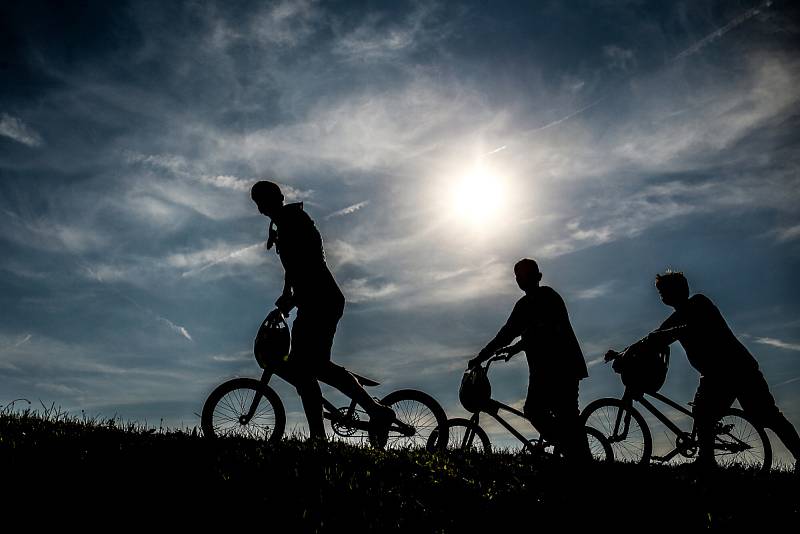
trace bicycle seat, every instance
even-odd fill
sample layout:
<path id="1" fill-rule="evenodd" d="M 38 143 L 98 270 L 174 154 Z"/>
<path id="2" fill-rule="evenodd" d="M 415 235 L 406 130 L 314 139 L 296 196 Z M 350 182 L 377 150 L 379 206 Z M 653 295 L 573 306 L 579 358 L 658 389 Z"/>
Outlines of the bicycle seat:
<path id="1" fill-rule="evenodd" d="M 380 384 L 380 383 L 352 372 L 351 373 L 358 381 L 363 387 L 367 387 L 376 386 Z"/>

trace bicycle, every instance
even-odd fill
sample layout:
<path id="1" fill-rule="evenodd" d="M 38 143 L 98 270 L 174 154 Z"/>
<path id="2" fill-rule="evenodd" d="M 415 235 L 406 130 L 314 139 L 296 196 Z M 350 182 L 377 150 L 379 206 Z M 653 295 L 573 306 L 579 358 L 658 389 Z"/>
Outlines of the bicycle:
<path id="1" fill-rule="evenodd" d="M 533 439 L 527 438 L 499 415 L 500 410 L 508 412 L 528 420 L 523 412 L 491 398 L 482 400 L 479 411 L 473 411 L 472 418 L 452 418 L 447 420 L 446 427 L 448 435 L 447 444 L 449 449 L 463 449 L 491 453 L 491 444 L 489 436 L 479 423 L 481 411 L 491 416 L 522 443 L 523 451 L 538 455 L 544 454 L 557 456 L 562 455 L 555 446 L 541 436 Z M 603 435 L 594 428 L 585 427 L 587 437 L 593 458 L 599 461 L 608 462 L 613 461 L 613 452 L 610 445 Z M 481 367 L 483 373 L 487 373 L 492 362 L 501 360 L 508 361 L 510 356 L 497 355 L 488 359 Z M 438 427 L 431 435 L 430 440 L 438 439 Z"/>
<path id="2" fill-rule="evenodd" d="M 651 461 L 665 463 L 680 455 L 685 458 L 693 458 L 698 452 L 697 430 L 692 411 L 656 391 L 660 386 L 648 392 L 627 385 L 621 398 L 601 398 L 590 403 L 581 414 L 582 423 L 599 430 L 611 445 L 615 459 L 634 463 L 647 464 Z M 762 472 L 769 472 L 772 460 L 771 444 L 763 427 L 753 422 L 741 409 L 729 408 L 724 415 L 715 425 L 714 456 L 720 466 L 736 465 L 755 466 Z M 649 426 L 642 415 L 634 406 L 634 402 L 638 402 L 662 423 L 674 436 L 675 448 L 663 455 L 652 455 L 652 437 Z M 685 432 L 647 399 L 646 394 L 693 419 L 692 432 Z M 610 351 L 605 362 L 613 361 L 626 353 Z"/>
<path id="3" fill-rule="evenodd" d="M 323 396 L 323 417 L 328 420 L 334 433 L 338 436 L 367 442 L 378 449 L 411 446 L 424 446 L 429 450 L 445 449 L 447 439 L 429 439 L 432 431 L 446 423 L 446 413 L 435 399 L 422 391 L 411 389 L 401 389 L 388 394 L 378 401 L 394 410 L 396 418 L 389 423 L 373 424 L 364 410 L 353 399 L 347 406 L 337 407 Z M 201 416 L 201 426 L 204 436 L 209 438 L 226 437 L 241 437 L 259 439 L 273 444 L 281 439 L 285 430 L 286 416 L 282 401 L 269 382 L 274 373 L 274 366 L 266 362 L 263 355 L 255 350 L 256 359 L 264 370 L 260 379 L 241 377 L 229 380 L 216 387 L 205 401 Z M 378 382 L 351 372 L 363 387 L 379 386 Z M 278 349 L 278 353 L 289 354 L 288 329 L 280 333 L 285 349 Z M 270 318 L 277 316 L 270 314 L 258 334 L 272 325 Z M 284 329 L 286 324 L 281 315 Z"/>

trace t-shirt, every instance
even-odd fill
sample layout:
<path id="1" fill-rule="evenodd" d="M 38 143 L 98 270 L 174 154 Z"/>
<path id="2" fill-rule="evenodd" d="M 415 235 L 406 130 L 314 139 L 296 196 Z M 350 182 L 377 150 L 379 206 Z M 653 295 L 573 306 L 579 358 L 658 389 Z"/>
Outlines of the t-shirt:
<path id="1" fill-rule="evenodd" d="M 325 261 L 325 257 L 321 235 L 310 217 L 303 209 L 302 203 L 292 203 L 282 207 L 280 217 L 276 218 L 278 253 L 291 285 L 295 302 L 299 308 L 313 306 L 335 306 L 345 300 Z"/>
<path id="2" fill-rule="evenodd" d="M 495 337 L 483 351 L 491 352 L 510 344 L 516 337 L 521 336 L 531 374 L 560 378 L 581 379 L 588 376 L 586 364 L 579 344 L 570 322 L 567 310 L 562 298 L 555 290 L 547 286 L 539 286 L 518 300 L 514 307 L 508 320 Z"/>
<path id="3" fill-rule="evenodd" d="M 694 294 L 660 325 L 659 330 L 685 326 L 677 331 L 672 340 L 678 339 L 684 349 L 691 365 L 703 375 L 723 375 L 745 371 L 758 370 L 758 364 L 754 357 L 735 336 L 717 308 L 709 298 L 702 294 Z"/>

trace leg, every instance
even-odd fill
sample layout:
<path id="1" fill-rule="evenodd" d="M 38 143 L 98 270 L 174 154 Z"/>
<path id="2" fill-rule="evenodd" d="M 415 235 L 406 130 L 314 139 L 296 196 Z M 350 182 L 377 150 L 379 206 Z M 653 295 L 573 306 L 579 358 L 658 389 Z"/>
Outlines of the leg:
<path id="1" fill-rule="evenodd" d="M 731 405 L 735 398 L 735 391 L 728 379 L 724 378 L 702 376 L 694 400 L 693 413 L 699 449 L 697 461 L 700 465 L 714 467 L 716 463 L 714 457 L 714 428 L 717 421 Z"/>
<path id="2" fill-rule="evenodd" d="M 371 415 L 382 408 L 380 404 L 372 398 L 353 375 L 343 367 L 327 361 L 318 368 L 316 376 L 319 380 L 337 389 L 354 400 L 366 410 Z"/>
<path id="3" fill-rule="evenodd" d="M 796 462 L 800 460 L 800 435 L 791 423 L 778 408 L 763 375 L 759 370 L 742 380 L 742 385 L 737 396 L 744 412 L 748 415 L 752 416 L 755 421 L 765 427 L 773 430 L 793 455 Z"/>

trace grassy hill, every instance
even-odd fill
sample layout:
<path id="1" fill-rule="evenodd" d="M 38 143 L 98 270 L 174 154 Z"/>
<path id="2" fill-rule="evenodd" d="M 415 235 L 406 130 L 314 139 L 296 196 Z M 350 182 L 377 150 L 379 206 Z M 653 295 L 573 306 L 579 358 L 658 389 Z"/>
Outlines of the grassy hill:
<path id="1" fill-rule="evenodd" d="M 23 411 L 0 414 L 0 472 L 3 494 L 0 504 L 7 511 L 29 514 L 58 513 L 61 521 L 91 522 L 107 512 L 119 518 L 120 525 L 145 519 L 155 513 L 167 513 L 191 523 L 261 524 L 263 533 L 289 523 L 295 532 L 388 531 L 447 532 L 516 531 L 520 524 L 539 529 L 545 526 L 607 528 L 624 530 L 779 527 L 800 524 L 800 483 L 794 474 L 782 471 L 763 476 L 746 469 L 726 469 L 710 479 L 698 480 L 682 469 L 661 466 L 593 465 L 578 473 L 555 461 L 534 461 L 527 455 L 508 453 L 486 455 L 451 452 L 432 454 L 417 450 L 381 451 L 334 442 L 323 447 L 290 438 L 273 447 L 249 440 L 205 440 L 195 432 L 155 430 L 114 420 L 82 419 L 51 411 L 44 413 Z"/>

